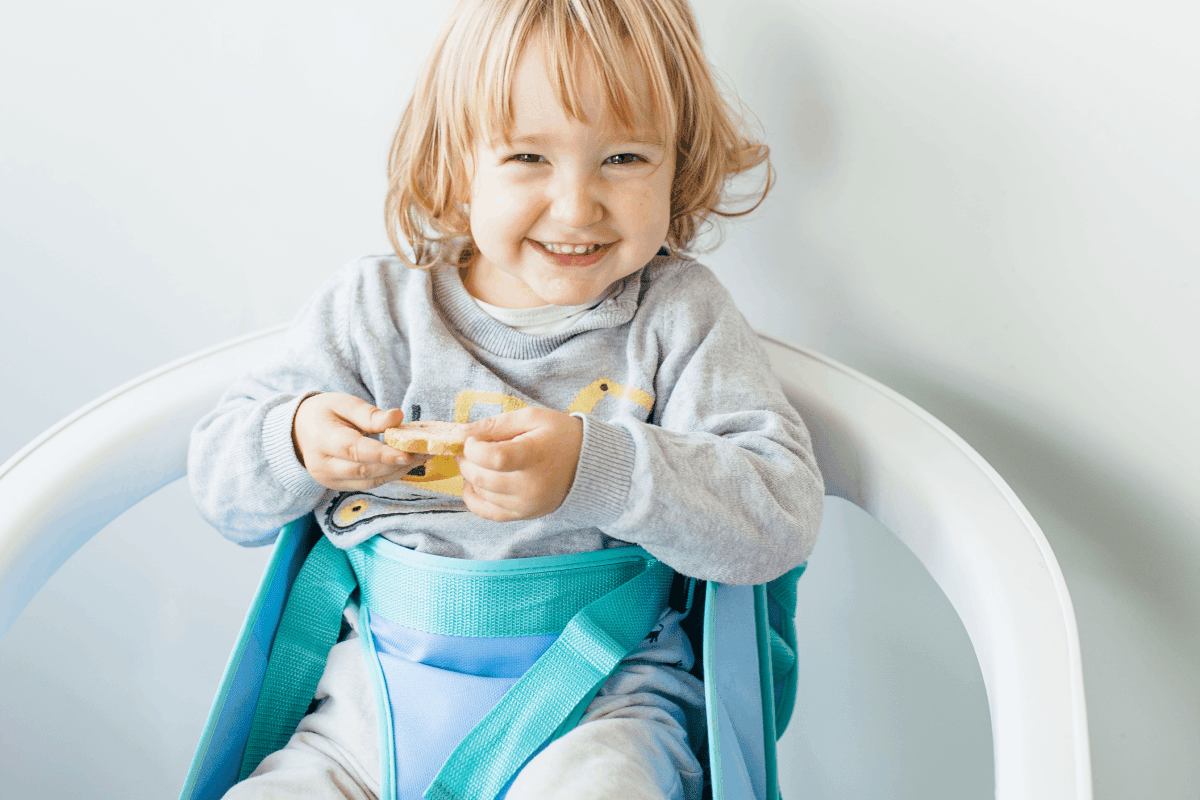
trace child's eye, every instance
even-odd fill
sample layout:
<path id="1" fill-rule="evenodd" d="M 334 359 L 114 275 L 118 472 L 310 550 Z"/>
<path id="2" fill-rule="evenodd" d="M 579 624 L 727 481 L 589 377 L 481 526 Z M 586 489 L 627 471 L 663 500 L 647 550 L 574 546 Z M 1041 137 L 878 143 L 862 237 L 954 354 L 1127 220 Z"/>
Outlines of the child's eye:
<path id="1" fill-rule="evenodd" d="M 628 153 L 624 153 L 614 155 L 606 159 L 605 163 L 609 163 L 617 165 L 627 165 L 636 163 L 642 161 L 646 161 L 642 157 L 636 154 Z"/>
<path id="2" fill-rule="evenodd" d="M 516 161 L 520 163 L 539 163 L 546 160 L 541 156 L 536 154 L 524 153 L 511 156 L 509 160 Z"/>

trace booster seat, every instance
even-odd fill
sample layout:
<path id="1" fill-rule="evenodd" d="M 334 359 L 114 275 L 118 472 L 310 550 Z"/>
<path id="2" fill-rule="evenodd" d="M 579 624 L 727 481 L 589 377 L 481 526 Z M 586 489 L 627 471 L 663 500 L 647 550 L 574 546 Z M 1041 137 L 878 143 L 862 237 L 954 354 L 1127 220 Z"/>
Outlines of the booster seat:
<path id="1" fill-rule="evenodd" d="M 808 423 L 829 494 L 845 497 L 885 524 L 917 555 L 959 612 L 979 658 L 991 710 L 997 798 L 1091 798 L 1091 784 L 1078 642 L 1073 613 L 1062 576 L 1042 533 L 1010 490 L 980 457 L 942 424 L 894 392 L 827 358 L 763 338 L 786 392 Z M 86 540 L 132 504 L 183 474 L 189 429 L 234 378 L 270 351 L 281 337 L 282 328 L 249 336 L 170 364 L 95 401 L 37 439 L 0 468 L 0 501 L 11 513 L 0 522 L 0 633 L 4 632 L 44 581 Z M 707 674 L 709 690 L 717 692 L 732 717 L 747 709 L 750 721 L 716 725 L 714 797 L 769 797 L 776 786 L 771 771 L 774 737 L 767 720 L 782 699 L 764 676 L 771 662 L 758 654 L 769 647 L 765 589 L 708 585 L 704 592 L 709 632 L 704 644 L 706 668 L 730 652 L 729 685 Z M 265 652 L 282 603 L 282 587 L 297 574 L 307 535 L 302 524 L 280 539 L 243 635 L 225 677 L 215 710 L 186 790 L 197 792 L 208 753 L 215 764 L 241 760 L 227 725 L 241 724 L 249 713 L 238 670 L 255 662 L 245 651 Z M 752 632 L 727 646 L 725 634 Z M 755 624 L 730 623 L 739 617 Z M 787 703 L 778 706 L 785 721 Z"/>
<path id="2" fill-rule="evenodd" d="M 529 686 L 539 686 L 532 668 L 451 755 L 424 796 L 441 800 L 495 797 L 544 740 L 570 730 L 616 663 L 650 630 L 660 613 L 650 594 L 689 614 L 697 659 L 696 674 L 705 681 L 709 736 L 708 768 L 713 800 L 749 800 L 778 797 L 774 743 L 786 726 L 795 693 L 795 587 L 803 565 L 767 585 L 736 587 L 683 579 L 636 547 L 590 553 L 625 569 L 613 591 L 603 585 L 579 617 L 587 624 L 571 626 L 560 635 L 565 647 L 548 650 L 533 666 L 567 689 L 531 696 Z M 266 755 L 283 746 L 310 704 L 328 650 L 335 640 L 344 606 L 376 542 L 369 541 L 346 555 L 323 539 L 311 514 L 283 528 L 228 665 L 180 800 L 218 800 L 233 783 L 246 777 Z M 453 619 L 454 629 L 487 627 L 472 634 L 503 636 L 496 628 L 506 609 L 490 603 L 485 622 Z M 394 795 L 398 781 L 396 765 L 383 754 L 383 796 Z M 625 642 L 610 650 L 603 664 L 583 663 L 579 652 L 594 653 L 624 633 Z M 532 599 L 534 604 L 561 602 L 571 589 L 560 583 Z M 409 575 L 432 595 L 447 592 L 438 575 Z M 492 581 L 486 596 L 512 595 L 501 581 Z M 385 688 L 378 687 L 381 718 L 389 717 Z M 323 606 L 324 625 L 312 625 L 316 605 Z M 429 613 L 420 608 L 422 620 L 412 625 L 429 631 Z M 368 623 L 359 626 L 361 639 L 371 640 Z M 431 776 L 425 775 L 415 790 L 424 792 Z M 536 726 L 519 727 L 530 716 L 536 717 Z M 528 607 L 511 615 L 517 620 L 528 615 Z M 363 592 L 362 605 L 378 603 Z M 507 701 L 520 702 L 521 708 L 505 707 Z"/>

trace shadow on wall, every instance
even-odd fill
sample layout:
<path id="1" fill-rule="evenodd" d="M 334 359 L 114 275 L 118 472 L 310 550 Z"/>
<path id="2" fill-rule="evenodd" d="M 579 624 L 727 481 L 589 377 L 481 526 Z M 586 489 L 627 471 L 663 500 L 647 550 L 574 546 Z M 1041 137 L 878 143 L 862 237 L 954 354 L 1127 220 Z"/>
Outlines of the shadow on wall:
<path id="1" fill-rule="evenodd" d="M 830 62 L 795 7 L 760 3 L 750 15 L 732 5 L 708 11 L 701 25 L 708 29 L 720 24 L 720 37 L 703 30 L 713 63 L 721 64 L 717 80 L 742 104 L 738 110 L 771 147 L 770 159 L 777 178 L 765 202 L 749 216 L 718 224 L 733 246 L 701 254 L 701 260 L 710 265 L 733 291 L 741 308 L 755 311 L 754 326 L 823 348 L 820 333 L 832 327 L 831 311 L 853 305 L 849 275 L 802 212 L 806 205 L 836 175 L 840 124 L 834 103 L 835 89 L 823 65 Z M 731 184 L 735 197 L 762 187 L 763 171 L 758 169 Z M 771 281 L 738 281 L 738 275 L 765 275 Z M 701 246 L 711 246 L 720 237 L 709 234 Z M 735 210 L 749 207 L 744 201 L 730 204 Z"/>
<path id="2" fill-rule="evenodd" d="M 883 362 L 878 345 L 864 337 L 838 347 L 846 361 L 912 399 L 960 434 L 1004 477 L 1043 529 L 1062 567 L 1074 604 L 1080 632 L 1096 795 L 1097 799 L 1142 796 L 1182 797 L 1200 783 L 1200 766 L 1193 760 L 1200 740 L 1200 579 L 1194 567 L 1200 559 L 1186 544 L 1195 541 L 1195 524 L 1120 461 L 1102 462 L 1084 438 L 1073 434 L 1071 422 L 1050 418 L 1016 399 L 1004 405 L 995 389 L 980 387 L 976 394 L 964 390 L 964 377 L 947 373 L 913 353 L 890 353 Z"/>
<path id="3" fill-rule="evenodd" d="M 848 800 L 884 798 L 920 798 L 924 800 L 965 800 L 993 795 L 994 776 L 988 706 L 982 674 L 968 635 L 952 605 L 911 550 L 865 512 L 841 498 L 827 496 L 820 536 L 798 590 L 799 691 L 792 720 L 780 744 L 780 777 L 783 797 L 811 800 Z"/>

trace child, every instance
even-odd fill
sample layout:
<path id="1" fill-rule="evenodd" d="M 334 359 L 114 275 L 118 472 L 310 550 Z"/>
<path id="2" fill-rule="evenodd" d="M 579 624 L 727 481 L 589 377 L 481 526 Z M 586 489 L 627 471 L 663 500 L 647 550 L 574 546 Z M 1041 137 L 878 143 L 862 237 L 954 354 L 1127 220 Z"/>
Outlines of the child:
<path id="1" fill-rule="evenodd" d="M 331 278 L 301 312 L 280 355 L 236 384 L 194 431 L 188 469 L 200 511 L 227 536 L 243 544 L 267 544 L 282 524 L 314 511 L 325 536 L 342 550 L 382 545 L 431 563 L 462 559 L 479 562 L 617 551 L 633 544 L 685 575 L 732 584 L 765 583 L 807 559 L 821 515 L 823 488 L 803 423 L 783 395 L 755 335 L 711 272 L 684 256 L 700 225 L 718 211 L 725 179 L 764 162 L 767 148 L 746 138 L 714 86 L 686 0 L 462 0 L 436 42 L 394 139 L 386 209 L 396 256 L 362 258 Z M 699 798 L 702 789 L 703 695 L 677 609 L 664 608 L 653 630 L 606 681 L 579 725 L 534 755 L 508 788 L 508 798 Z M 380 707 L 354 636 L 364 634 L 362 617 L 346 614 L 355 632 L 333 647 L 312 708 L 286 747 L 271 755 L 226 797 L 377 798 L 382 764 L 390 757 L 377 732 Z M 394 723 L 396 772 L 398 797 L 420 796 L 431 771 L 411 764 L 445 761 L 446 751 L 422 753 L 464 699 L 428 698 L 438 709 Z M 374 437 L 407 418 L 470 423 L 463 454 L 429 458 L 393 450 Z M 384 676 L 394 707 L 411 685 L 397 673 Z"/>

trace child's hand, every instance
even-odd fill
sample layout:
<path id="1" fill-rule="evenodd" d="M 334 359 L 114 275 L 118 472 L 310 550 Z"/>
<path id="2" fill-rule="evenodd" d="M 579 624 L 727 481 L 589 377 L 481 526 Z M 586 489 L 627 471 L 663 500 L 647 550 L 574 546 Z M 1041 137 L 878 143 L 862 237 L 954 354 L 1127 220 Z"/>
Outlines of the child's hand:
<path id="1" fill-rule="evenodd" d="M 298 408 L 293 421 L 293 440 L 298 457 L 312 477 L 326 487 L 337 490 L 364 491 L 398 479 L 427 460 L 428 456 L 410 454 L 392 448 L 364 434 L 382 433 L 389 427 L 398 426 L 403 420 L 403 412 L 398 409 L 383 411 L 352 395 L 335 393 L 320 393 L 305 399 Z"/>
<path id="2" fill-rule="evenodd" d="M 464 481 L 463 498 L 469 510 L 482 517 L 496 521 L 508 521 L 540 517 L 557 509 L 566 497 L 572 485 L 583 439 L 583 420 L 550 409 L 530 407 L 500 414 L 471 424 L 463 454 L 456 459 Z"/>

